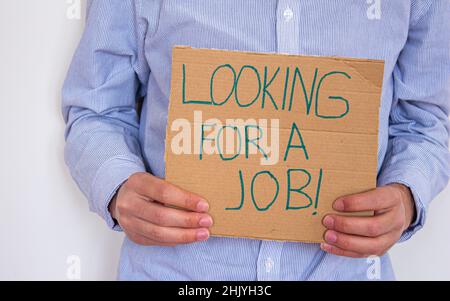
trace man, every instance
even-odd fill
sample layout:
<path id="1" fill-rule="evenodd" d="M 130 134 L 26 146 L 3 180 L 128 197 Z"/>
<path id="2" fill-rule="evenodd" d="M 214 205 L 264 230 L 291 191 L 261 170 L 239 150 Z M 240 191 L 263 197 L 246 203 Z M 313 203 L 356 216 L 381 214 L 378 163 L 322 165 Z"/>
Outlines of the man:
<path id="1" fill-rule="evenodd" d="M 449 130 L 450 42 L 450 2 L 446 0 L 376 1 L 298 0 L 97 0 L 89 2 L 86 28 L 70 69 L 63 91 L 63 111 L 67 126 L 66 160 L 74 178 L 89 200 L 90 208 L 102 216 L 111 228 L 124 231 L 126 235 L 120 259 L 119 279 L 196 280 L 365 280 L 368 267 L 365 256 L 381 255 L 381 279 L 394 279 L 387 251 L 398 241 L 405 240 L 423 226 L 427 205 L 447 184 L 450 167 L 448 147 Z M 174 45 L 236 50 L 381 59 L 386 61 L 379 128 L 378 173 L 378 189 L 337 199 L 333 207 L 339 212 L 375 211 L 374 217 L 346 217 L 336 214 L 329 215 L 322 221 L 328 230 L 325 234 L 326 244 L 310 244 L 210 237 L 208 229 L 213 222 L 208 213 L 208 202 L 193 193 L 182 190 L 164 181 L 164 143 L 170 85 L 171 50 Z M 144 97 L 142 112 L 137 116 L 136 97 Z M 168 205 L 175 205 L 184 209 L 175 209 Z"/>

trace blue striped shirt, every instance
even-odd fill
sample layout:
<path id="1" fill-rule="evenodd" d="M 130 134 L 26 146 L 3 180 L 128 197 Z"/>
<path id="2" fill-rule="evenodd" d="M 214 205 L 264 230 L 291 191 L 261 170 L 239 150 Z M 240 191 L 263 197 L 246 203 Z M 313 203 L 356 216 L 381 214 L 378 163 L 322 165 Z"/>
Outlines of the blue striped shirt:
<path id="1" fill-rule="evenodd" d="M 122 183 L 133 173 L 145 171 L 164 178 L 164 144 L 171 73 L 171 50 L 174 45 L 187 45 L 195 47 L 264 52 L 380 59 L 386 61 L 379 127 L 378 184 L 403 183 L 412 189 L 418 217 L 400 239 L 407 239 L 424 224 L 426 209 L 430 202 L 447 184 L 450 171 L 449 140 L 450 36 L 450 0 L 345 0 L 100 0 L 89 1 L 86 27 L 64 85 L 62 109 L 67 124 L 65 158 L 73 177 L 89 201 L 91 210 L 103 217 L 111 228 L 118 230 L 107 210 L 111 198 Z M 311 244 L 214 237 L 205 242 L 173 247 L 139 246 L 125 238 L 119 266 L 119 279 L 202 280 L 366 280 L 372 261 L 334 256 L 321 251 L 318 244 Z M 394 275 L 388 255 L 379 258 L 381 279 L 393 279 Z M 135 109 L 136 95 L 145 98 L 140 117 Z"/>

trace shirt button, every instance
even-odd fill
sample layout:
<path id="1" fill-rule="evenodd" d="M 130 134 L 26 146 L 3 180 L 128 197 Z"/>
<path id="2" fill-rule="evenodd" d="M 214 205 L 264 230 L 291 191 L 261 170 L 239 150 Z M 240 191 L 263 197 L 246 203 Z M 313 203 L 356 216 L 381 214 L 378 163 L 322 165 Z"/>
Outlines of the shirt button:
<path id="1" fill-rule="evenodd" d="M 270 257 L 266 259 L 265 264 L 266 272 L 269 273 L 271 272 L 274 266 L 274 262 Z"/>
<path id="2" fill-rule="evenodd" d="M 293 18 L 294 14 L 291 8 L 289 7 L 287 7 L 284 12 L 283 15 L 284 18 L 286 22 L 288 22 Z"/>

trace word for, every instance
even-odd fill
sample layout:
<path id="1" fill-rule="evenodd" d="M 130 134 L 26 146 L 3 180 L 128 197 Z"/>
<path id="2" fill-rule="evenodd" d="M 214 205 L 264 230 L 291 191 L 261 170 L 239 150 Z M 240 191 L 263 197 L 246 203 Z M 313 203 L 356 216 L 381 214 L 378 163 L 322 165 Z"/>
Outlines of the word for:
<path id="1" fill-rule="evenodd" d="M 186 154 L 193 154 L 198 155 L 199 160 L 203 159 L 204 155 L 211 155 L 215 154 L 219 155 L 221 160 L 226 161 L 231 161 L 237 158 L 241 155 L 248 159 L 250 155 L 261 155 L 260 161 L 261 165 L 273 165 L 278 163 L 279 159 L 279 124 L 281 122 L 277 119 L 259 119 L 258 121 L 254 119 L 226 119 L 223 123 L 218 119 L 211 119 L 203 120 L 203 112 L 195 109 L 192 121 L 182 118 L 174 120 L 171 125 L 171 131 L 176 132 L 171 141 L 171 152 L 177 155 Z"/>

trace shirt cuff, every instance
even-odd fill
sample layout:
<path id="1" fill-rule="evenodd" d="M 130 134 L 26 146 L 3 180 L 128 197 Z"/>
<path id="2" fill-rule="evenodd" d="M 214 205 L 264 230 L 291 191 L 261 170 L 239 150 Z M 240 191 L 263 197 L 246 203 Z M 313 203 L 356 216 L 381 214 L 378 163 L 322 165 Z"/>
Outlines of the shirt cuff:
<path id="1" fill-rule="evenodd" d="M 402 184 L 408 187 L 412 193 L 415 205 L 416 213 L 416 217 L 409 227 L 404 231 L 399 240 L 399 242 L 404 242 L 410 238 L 425 225 L 427 203 L 424 203 L 424 200 L 427 200 L 427 193 L 429 190 L 426 179 L 418 169 L 405 169 L 403 171 L 395 170 L 397 171 L 382 172 L 378 179 L 378 186 L 383 186 L 395 183 Z"/>
<path id="2" fill-rule="evenodd" d="M 91 196 L 90 209 L 100 215 L 106 222 L 109 228 L 116 231 L 122 231 L 121 227 L 115 222 L 108 210 L 109 204 L 119 188 L 132 174 L 139 172 L 145 172 L 145 165 L 141 162 L 133 161 L 127 158 L 119 157 L 115 157 L 105 162 L 98 170 L 92 185 Z"/>

